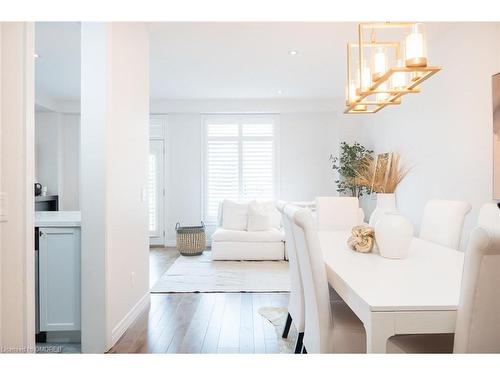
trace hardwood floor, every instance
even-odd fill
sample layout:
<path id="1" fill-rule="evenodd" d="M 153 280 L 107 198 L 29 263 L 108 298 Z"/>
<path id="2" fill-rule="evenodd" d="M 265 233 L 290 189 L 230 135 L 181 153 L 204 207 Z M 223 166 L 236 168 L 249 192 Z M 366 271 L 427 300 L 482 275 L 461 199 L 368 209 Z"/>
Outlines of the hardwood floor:
<path id="1" fill-rule="evenodd" d="M 171 293 L 169 294 L 151 294 L 151 304 L 137 319 L 110 351 L 110 353 L 279 353 L 280 349 L 279 337 L 274 326 L 257 312 L 262 306 L 286 307 L 288 302 L 288 293 Z M 175 248 L 153 248 L 150 255 L 150 282 L 152 286 L 177 256 Z"/>

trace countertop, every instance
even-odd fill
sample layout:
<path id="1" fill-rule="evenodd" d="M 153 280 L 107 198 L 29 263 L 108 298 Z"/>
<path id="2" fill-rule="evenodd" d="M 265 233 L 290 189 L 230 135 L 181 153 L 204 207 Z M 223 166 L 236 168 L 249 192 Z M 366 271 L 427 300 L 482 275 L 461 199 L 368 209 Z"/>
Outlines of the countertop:
<path id="1" fill-rule="evenodd" d="M 35 227 L 79 227 L 81 224 L 81 215 L 80 211 L 35 211 Z"/>

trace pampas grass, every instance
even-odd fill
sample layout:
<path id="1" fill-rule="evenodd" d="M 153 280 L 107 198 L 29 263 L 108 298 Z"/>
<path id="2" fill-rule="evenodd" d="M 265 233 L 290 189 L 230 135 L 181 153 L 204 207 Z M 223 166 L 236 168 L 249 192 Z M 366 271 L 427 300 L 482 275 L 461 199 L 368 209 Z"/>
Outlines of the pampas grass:
<path id="1" fill-rule="evenodd" d="M 378 193 L 394 193 L 398 185 L 406 176 L 411 169 L 412 168 L 405 167 L 401 162 L 401 157 L 397 154 L 393 154 L 389 164 L 388 169 L 385 174 L 381 175 L 376 173 L 376 160 L 372 159 L 364 159 L 355 170 L 356 175 L 355 180 L 357 184 L 371 188 L 372 191 Z"/>

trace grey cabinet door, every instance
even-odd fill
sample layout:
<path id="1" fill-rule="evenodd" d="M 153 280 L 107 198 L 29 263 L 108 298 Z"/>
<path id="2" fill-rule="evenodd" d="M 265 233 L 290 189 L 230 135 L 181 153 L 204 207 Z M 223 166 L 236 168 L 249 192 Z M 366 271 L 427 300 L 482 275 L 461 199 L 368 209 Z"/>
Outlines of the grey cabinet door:
<path id="1" fill-rule="evenodd" d="M 80 228 L 39 228 L 39 264 L 40 312 L 40 331 L 69 331 L 80 330 Z"/>

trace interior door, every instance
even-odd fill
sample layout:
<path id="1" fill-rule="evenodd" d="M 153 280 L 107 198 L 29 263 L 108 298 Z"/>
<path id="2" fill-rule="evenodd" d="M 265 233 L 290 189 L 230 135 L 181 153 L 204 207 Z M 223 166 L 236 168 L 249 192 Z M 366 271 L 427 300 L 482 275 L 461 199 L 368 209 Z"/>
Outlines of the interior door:
<path id="1" fill-rule="evenodd" d="M 151 139 L 150 142 L 149 167 L 149 193 L 149 222 L 150 244 L 153 245 L 164 245 L 165 234 L 164 221 L 165 194 L 164 161 L 164 141 L 160 139 Z"/>

